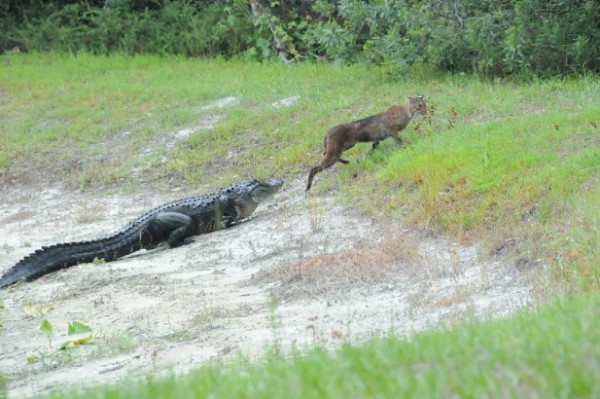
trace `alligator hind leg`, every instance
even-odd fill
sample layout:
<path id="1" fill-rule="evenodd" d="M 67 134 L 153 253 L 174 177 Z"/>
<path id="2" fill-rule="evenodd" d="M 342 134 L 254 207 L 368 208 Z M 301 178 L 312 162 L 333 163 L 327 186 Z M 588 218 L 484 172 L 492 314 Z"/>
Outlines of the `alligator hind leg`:
<path id="1" fill-rule="evenodd" d="M 170 247 L 176 247 L 184 244 L 184 239 L 189 236 L 194 235 L 195 231 L 193 220 L 190 216 L 181 213 L 173 212 L 161 212 L 155 216 L 152 222 L 155 226 L 154 227 L 168 234 L 167 241 Z"/>

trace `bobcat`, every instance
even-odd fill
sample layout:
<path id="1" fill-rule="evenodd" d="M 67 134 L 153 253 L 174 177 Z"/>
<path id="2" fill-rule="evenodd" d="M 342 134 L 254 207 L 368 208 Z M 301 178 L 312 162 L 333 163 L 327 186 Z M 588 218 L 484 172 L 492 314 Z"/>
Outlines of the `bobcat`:
<path id="1" fill-rule="evenodd" d="M 426 113 L 426 102 L 422 94 L 415 97 L 408 97 L 409 101 L 402 105 L 391 105 L 386 112 L 370 116 L 360 120 L 335 126 L 328 131 L 324 139 L 324 159 L 310 170 L 306 191 L 310 190 L 314 176 L 318 173 L 332 166 L 338 161 L 344 164 L 350 163 L 345 159 L 341 158 L 341 154 L 359 142 L 373 142 L 372 151 L 376 148 L 381 140 L 391 137 L 401 146 L 402 142 L 399 132 L 406 128 L 413 116 Z"/>

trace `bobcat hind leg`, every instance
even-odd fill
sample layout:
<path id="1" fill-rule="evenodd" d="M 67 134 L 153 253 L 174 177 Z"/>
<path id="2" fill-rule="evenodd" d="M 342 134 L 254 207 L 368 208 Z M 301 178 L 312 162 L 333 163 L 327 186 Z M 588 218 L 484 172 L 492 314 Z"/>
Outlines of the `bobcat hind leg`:
<path id="1" fill-rule="evenodd" d="M 325 159 L 320 163 L 314 167 L 310 169 L 307 185 L 305 191 L 309 191 L 312 185 L 313 180 L 315 175 L 328 168 L 332 166 L 339 160 L 339 153 L 335 154 L 329 154 L 329 156 L 326 155 Z"/>

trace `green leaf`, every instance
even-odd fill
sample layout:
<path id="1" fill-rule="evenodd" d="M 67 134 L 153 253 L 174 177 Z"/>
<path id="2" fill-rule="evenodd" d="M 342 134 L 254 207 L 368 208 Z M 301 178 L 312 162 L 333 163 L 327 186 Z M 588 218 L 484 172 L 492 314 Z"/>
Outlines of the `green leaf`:
<path id="1" fill-rule="evenodd" d="M 97 257 L 93 259 L 92 263 L 95 265 L 102 265 L 106 263 L 105 259 L 103 258 L 97 258 Z"/>
<path id="2" fill-rule="evenodd" d="M 73 347 L 77 347 L 83 345 L 93 343 L 94 339 L 93 335 L 89 335 L 75 340 L 69 340 L 65 341 L 59 346 L 59 350 L 65 350 L 72 346 Z"/>
<path id="3" fill-rule="evenodd" d="M 92 329 L 88 326 L 80 322 L 76 321 L 71 321 L 73 322 L 69 322 L 68 329 L 68 335 L 72 335 L 86 333 L 92 332 Z"/>
<path id="4" fill-rule="evenodd" d="M 83 345 L 92 343 L 94 340 L 93 334 L 88 336 L 86 336 L 73 341 L 73 345 L 76 347 Z"/>
<path id="5" fill-rule="evenodd" d="M 60 345 L 58 349 L 60 350 L 64 350 L 68 348 L 72 343 L 72 342 L 73 341 L 67 340 Z"/>
<path id="6" fill-rule="evenodd" d="M 41 324 L 40 328 L 40 332 L 41 331 L 49 337 L 51 337 L 53 333 L 53 327 L 50 322 L 46 319 L 44 319 Z"/>

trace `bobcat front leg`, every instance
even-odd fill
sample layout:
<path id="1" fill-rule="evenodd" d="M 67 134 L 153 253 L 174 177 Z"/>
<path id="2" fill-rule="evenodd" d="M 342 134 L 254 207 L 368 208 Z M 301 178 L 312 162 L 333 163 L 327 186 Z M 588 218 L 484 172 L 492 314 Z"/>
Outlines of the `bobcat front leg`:
<path id="1" fill-rule="evenodd" d="M 402 140 L 397 133 L 396 135 L 392 134 L 388 134 L 385 138 L 389 137 L 393 138 L 398 145 L 401 146 L 403 145 L 403 141 Z M 372 145 L 371 151 L 373 151 L 377 148 L 380 143 L 381 140 L 375 140 Z"/>
<path id="2" fill-rule="evenodd" d="M 391 135 L 391 136 L 396 142 L 400 147 L 403 146 L 403 142 L 401 138 L 397 135 Z"/>
<path id="3" fill-rule="evenodd" d="M 371 151 L 374 151 L 379 145 L 380 141 L 385 139 L 391 135 L 389 129 L 386 128 L 383 123 L 380 123 L 376 131 L 377 133 L 374 135 L 372 137 L 373 144 L 372 145 Z"/>

